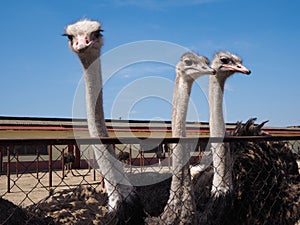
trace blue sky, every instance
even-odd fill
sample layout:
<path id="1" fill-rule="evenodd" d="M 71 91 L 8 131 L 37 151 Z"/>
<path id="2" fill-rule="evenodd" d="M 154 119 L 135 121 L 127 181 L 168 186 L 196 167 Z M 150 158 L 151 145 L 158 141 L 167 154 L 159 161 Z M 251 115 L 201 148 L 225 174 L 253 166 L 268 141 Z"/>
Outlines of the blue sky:
<path id="1" fill-rule="evenodd" d="M 238 54 L 243 58 L 243 62 L 253 73 L 249 76 L 238 74 L 228 80 L 225 95 L 226 122 L 244 121 L 251 117 L 257 117 L 259 121 L 270 119 L 269 125 L 278 126 L 300 125 L 300 106 L 299 102 L 300 90 L 300 74 L 298 69 L 300 46 L 299 42 L 300 38 L 300 2 L 296 0 L 283 1 L 279 0 L 270 1 L 254 0 L 250 1 L 234 0 L 155 1 L 143 0 L 81 1 L 77 0 L 69 1 L 22 1 L 13 0 L 0 2 L 0 26 L 2 30 L 0 37 L 1 52 L 0 71 L 0 116 L 74 117 L 73 106 L 79 103 L 76 98 L 81 82 L 82 72 L 79 60 L 68 48 L 66 38 L 61 36 L 66 25 L 82 18 L 96 19 L 102 22 L 105 43 L 102 49 L 103 58 L 109 58 L 115 51 L 133 43 L 142 43 L 147 40 L 177 45 L 206 56 L 211 59 L 217 51 L 225 50 Z M 117 69 L 104 84 L 104 106 L 106 118 L 171 120 L 171 99 L 173 88 L 173 81 L 175 77 L 174 65 L 168 63 L 145 61 L 123 66 Z M 193 86 L 188 117 L 189 121 L 208 121 L 208 108 L 204 88 L 199 84 Z M 145 93 L 133 102 L 127 103 L 136 93 Z M 179 51 L 171 55 L 175 59 L 179 59 L 181 52 Z M 160 93 L 157 95 L 147 92 L 147 88 Z M 108 66 L 114 65 L 114 60 L 106 60 Z M 74 116 L 84 116 L 84 112 L 80 112 Z M 147 54 L 147 49 L 143 49 L 141 54 Z M 205 83 L 207 78 L 199 78 Z M 165 52 L 158 50 L 158 55 Z M 125 52 L 121 57 L 126 57 Z"/>

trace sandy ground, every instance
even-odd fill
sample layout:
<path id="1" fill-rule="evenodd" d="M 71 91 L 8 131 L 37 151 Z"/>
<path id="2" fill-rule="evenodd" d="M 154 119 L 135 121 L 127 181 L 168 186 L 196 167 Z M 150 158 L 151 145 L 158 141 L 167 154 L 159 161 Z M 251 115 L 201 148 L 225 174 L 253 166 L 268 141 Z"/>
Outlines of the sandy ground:
<path id="1" fill-rule="evenodd" d="M 22 174 L 22 176 L 11 175 L 11 192 L 7 193 L 7 175 L 0 175 L 0 196 L 16 204 L 24 207 L 29 206 L 28 210 L 38 218 L 33 218 L 28 222 L 35 225 L 52 224 L 44 218 L 49 218 L 56 223 L 69 225 L 74 224 L 92 224 L 101 224 L 106 224 L 105 216 L 107 212 L 106 204 L 107 200 L 106 195 L 100 192 L 100 181 L 98 172 L 95 181 L 93 170 L 74 170 L 74 176 L 70 173 L 62 180 L 62 171 L 53 171 L 53 179 L 52 188 L 49 190 L 49 173 L 40 172 L 37 179 L 37 173 L 27 174 Z M 138 188 L 141 197 L 146 211 L 152 216 L 159 216 L 168 199 L 168 195 L 170 186 L 170 180 L 165 180 L 163 183 Z M 133 171 L 132 176 L 136 176 L 153 177 L 153 173 L 157 176 L 168 173 L 168 167 L 161 168 L 144 168 L 141 173 L 141 168 L 137 168 Z M 24 224 L 20 222 L 22 218 L 14 210 L 15 219 L 20 217 L 20 221 L 14 224 Z M 160 201 L 153 198 L 154 194 L 160 196 Z M 6 208 L 3 212 L 11 213 Z M 154 170 L 160 173 L 154 173 Z M 48 197 L 51 192 L 51 198 Z M 34 206 L 33 203 L 39 203 Z M 36 220 L 41 218 L 41 221 Z M 300 167 L 300 160 L 298 164 Z M 12 207 L 5 207 L 9 209 Z M 298 221 L 297 225 L 300 225 Z"/>
<path id="2" fill-rule="evenodd" d="M 107 213 L 107 195 L 101 191 L 100 175 L 96 172 L 96 180 L 94 180 L 94 170 L 74 170 L 74 176 L 70 173 L 62 180 L 62 171 L 54 171 L 52 185 L 51 189 L 49 189 L 49 173 L 47 172 L 38 174 L 39 180 L 36 173 L 18 175 L 11 175 L 11 190 L 9 194 L 7 191 L 7 175 L 0 175 L 0 208 L 2 207 L 0 214 L 0 224 L 2 224 L 4 218 L 10 218 L 11 213 L 17 216 L 11 218 L 14 224 L 23 224 L 27 223 L 35 225 L 54 224 L 65 224 L 69 225 L 78 224 L 107 224 L 106 218 L 109 221 L 115 218 L 106 217 Z M 138 192 L 146 211 L 152 215 L 157 216 L 160 214 L 167 201 L 170 187 L 170 179 L 164 179 L 164 181 L 158 184 L 153 182 L 154 186 L 138 187 Z M 166 173 L 170 177 L 168 166 L 162 167 L 135 168 L 128 175 L 134 180 L 144 181 L 143 179 L 157 180 L 156 178 L 161 176 L 165 177 Z M 154 192 L 160 196 L 159 201 L 153 198 Z M 20 207 L 17 208 L 19 214 L 17 214 L 12 203 Z M 30 219 L 27 217 L 21 209 L 26 209 Z M 129 172 L 130 168 L 125 168 L 125 171 Z M 151 216 L 149 220 L 151 223 Z"/>
<path id="3" fill-rule="evenodd" d="M 12 202 L 17 205 L 20 205 L 24 207 L 32 204 L 37 203 L 41 200 L 49 196 L 50 193 L 53 193 L 61 190 L 65 190 L 77 187 L 79 185 L 85 185 L 90 186 L 94 188 L 100 189 L 100 173 L 91 169 L 90 171 L 86 169 L 84 170 L 73 170 L 73 174 L 68 172 L 67 176 L 62 179 L 62 171 L 52 171 L 52 186 L 53 187 L 49 188 L 49 172 L 30 173 L 18 174 L 20 175 L 12 174 L 10 177 L 10 193 L 8 190 L 8 180 L 6 175 L 0 175 L 0 196 Z M 151 172 L 156 172 L 165 173 L 169 171 L 169 169 L 167 166 L 161 167 L 155 166 L 157 167 L 136 167 L 131 169 L 131 173 L 129 168 L 125 168 L 125 170 L 128 174 L 140 174 L 142 177 L 147 174 Z"/>
<path id="4" fill-rule="evenodd" d="M 51 193 L 56 192 L 60 190 L 68 189 L 76 187 L 81 184 L 91 186 L 95 188 L 98 187 L 100 188 L 100 174 L 92 169 L 93 170 L 73 170 L 74 176 L 69 172 L 66 177 L 62 180 L 62 171 L 53 171 L 52 176 L 52 186 L 53 187 L 49 188 L 49 173 L 47 172 L 31 173 L 19 174 L 19 176 L 12 174 L 10 178 L 10 184 L 11 188 L 9 193 L 7 188 L 8 180 L 6 175 L 0 175 L 0 196 L 12 202 L 17 205 L 26 206 L 36 203 L 45 198 L 49 196 L 50 190 L 51 188 Z M 147 167 L 142 168 L 133 168 L 131 173 L 140 173 L 155 172 L 159 171 L 164 172 L 168 172 L 170 168 L 166 167 L 158 168 L 159 167 L 145 168 Z M 299 171 L 300 173 L 300 160 L 296 162 L 298 162 Z M 126 168 L 127 172 L 129 172 L 129 168 Z"/>
<path id="5" fill-rule="evenodd" d="M 49 195 L 50 188 L 52 193 L 60 190 L 73 188 L 81 184 L 83 185 L 88 184 L 95 187 L 100 185 L 100 175 L 96 172 L 96 180 L 94 180 L 94 174 L 93 170 L 74 170 L 74 176 L 70 173 L 68 173 L 66 178 L 62 179 L 62 171 L 53 171 L 52 176 L 52 186 L 53 187 L 49 188 L 49 173 L 45 172 L 33 173 L 19 174 L 18 178 L 15 174 L 11 175 L 10 179 L 10 183 L 11 189 L 9 194 L 7 187 L 8 181 L 6 175 L 0 175 L 0 196 L 18 205 L 27 206 L 38 202 Z"/>

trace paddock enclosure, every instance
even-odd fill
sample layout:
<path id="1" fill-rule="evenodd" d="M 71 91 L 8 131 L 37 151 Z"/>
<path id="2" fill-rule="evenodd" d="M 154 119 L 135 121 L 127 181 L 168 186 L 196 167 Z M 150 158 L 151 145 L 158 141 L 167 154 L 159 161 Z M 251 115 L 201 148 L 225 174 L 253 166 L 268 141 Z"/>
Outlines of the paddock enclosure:
<path id="1" fill-rule="evenodd" d="M 1 117 L 0 123 L 0 224 L 114 224 L 114 217 L 108 214 L 107 195 L 103 189 L 105 181 L 101 175 L 91 146 L 99 144 L 113 145 L 116 153 L 123 152 L 129 152 L 129 160 L 123 163 L 124 170 L 132 182 L 142 202 L 147 215 L 145 219 L 145 224 L 164 224 L 159 218 L 168 201 L 172 172 L 172 148 L 179 143 L 184 143 L 190 151 L 190 164 L 196 164 L 209 155 L 209 143 L 220 142 L 220 139 L 210 139 L 207 123 L 187 123 L 187 138 L 171 138 L 170 122 L 152 121 L 106 121 L 110 134 L 109 138 L 94 139 L 88 138 L 85 120 L 26 118 L 15 118 Z M 296 127 L 280 128 L 267 127 L 263 129 L 273 136 L 251 136 L 227 137 L 221 141 L 240 148 L 247 145 L 250 150 L 238 153 L 233 173 L 236 180 L 236 198 L 230 202 L 226 209 L 226 215 L 220 215 L 224 224 L 296 224 L 299 219 L 300 207 L 300 181 L 298 169 L 296 173 L 294 162 L 299 162 L 300 156 L 300 129 Z M 211 166 L 193 180 L 197 209 L 200 216 L 208 202 L 212 176 L 212 170 Z M 284 156 L 274 156 L 273 152 L 265 153 L 255 153 L 261 151 L 258 147 L 262 143 L 286 150 L 288 154 L 280 153 Z M 65 152 L 70 152 L 76 157 L 71 170 L 65 170 L 63 156 Z M 159 150 L 165 152 L 166 157 L 159 166 L 155 153 Z M 227 124 L 228 131 L 235 129 L 235 124 Z M 251 186 L 251 190 L 247 190 L 247 185 Z M 265 159 L 268 155 L 272 159 Z"/>

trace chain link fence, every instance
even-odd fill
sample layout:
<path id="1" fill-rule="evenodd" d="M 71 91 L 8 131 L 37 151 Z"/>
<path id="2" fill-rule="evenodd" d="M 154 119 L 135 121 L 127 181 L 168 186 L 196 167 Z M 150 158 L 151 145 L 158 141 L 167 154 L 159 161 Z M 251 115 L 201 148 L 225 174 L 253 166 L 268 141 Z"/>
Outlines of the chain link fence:
<path id="1" fill-rule="evenodd" d="M 109 206 L 109 197 L 106 188 L 107 182 L 113 182 L 103 177 L 93 150 L 93 145 L 113 145 L 115 152 L 116 162 L 122 162 L 121 170 L 135 187 L 134 191 L 137 195 L 144 212 L 144 221 L 148 224 L 172 224 L 167 218 L 171 218 L 178 213 L 191 210 L 190 206 L 182 209 L 186 198 L 180 189 L 172 189 L 172 175 L 177 176 L 174 172 L 173 151 L 179 145 L 189 146 L 190 165 L 202 166 L 201 170 L 191 178 L 186 180 L 190 183 L 195 210 L 195 224 L 296 224 L 299 219 L 300 211 L 300 180 L 297 162 L 300 157 L 300 136 L 277 137 L 263 136 L 254 137 L 227 137 L 221 140 L 217 138 L 167 138 L 163 139 L 153 138 L 115 138 L 89 139 L 5 140 L 0 140 L 0 224 L 134 224 L 119 218 L 119 214 L 112 213 Z M 211 143 L 222 142 L 226 146 L 232 157 L 231 164 L 227 167 L 232 177 L 232 187 L 229 194 L 212 195 L 214 175 L 220 170 L 213 167 Z M 164 215 L 172 201 L 176 201 L 176 205 L 181 209 L 173 208 L 172 215 Z M 135 211 L 125 210 L 127 217 L 135 217 Z M 187 224 L 182 219 L 173 224 Z M 219 183 L 222 185 L 227 182 L 225 178 Z M 183 161 L 183 166 L 189 166 L 188 162 Z M 183 180 L 187 177 L 177 177 L 179 181 Z M 190 172 L 181 174 L 190 177 Z M 173 199 L 169 199 L 170 193 L 174 195 Z M 185 186 L 190 184 L 182 182 Z"/>

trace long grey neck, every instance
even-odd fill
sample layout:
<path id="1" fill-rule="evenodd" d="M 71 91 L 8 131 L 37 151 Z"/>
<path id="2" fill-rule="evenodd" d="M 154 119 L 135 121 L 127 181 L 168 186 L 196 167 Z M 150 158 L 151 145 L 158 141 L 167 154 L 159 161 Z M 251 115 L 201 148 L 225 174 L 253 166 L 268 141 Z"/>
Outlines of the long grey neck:
<path id="1" fill-rule="evenodd" d="M 173 99 L 172 105 L 173 103 L 172 112 L 172 136 L 175 137 L 185 137 L 186 135 L 186 122 L 187 112 L 190 94 L 191 93 L 192 81 L 189 82 L 184 80 L 182 77 L 177 75 L 175 82 L 175 85 Z"/>
<path id="2" fill-rule="evenodd" d="M 83 61 L 84 72 L 86 91 L 86 100 L 87 108 L 86 106 L 88 123 L 89 132 L 91 137 L 97 137 L 101 136 L 104 137 L 108 136 L 108 135 L 105 123 L 103 107 L 103 100 L 102 81 L 101 68 L 100 57 L 96 57 L 98 58 L 92 62 L 84 62 L 88 64 L 84 64 Z"/>
<path id="3" fill-rule="evenodd" d="M 216 76 L 211 76 L 209 77 L 210 81 L 209 88 L 209 97 L 210 117 L 210 121 L 209 119 L 210 127 L 210 133 L 211 137 L 223 137 L 225 133 L 225 124 L 223 114 L 223 96 L 225 81 L 225 79 L 219 79 L 217 78 L 218 74 L 214 75 Z"/>
<path id="4" fill-rule="evenodd" d="M 231 191 L 233 186 L 232 183 L 232 177 L 231 170 L 232 164 L 232 158 L 228 147 L 226 151 L 225 143 L 212 143 L 211 147 L 213 155 L 213 162 L 214 172 L 212 190 L 211 190 L 214 197 L 216 197 L 220 195 L 224 195 Z M 218 74 L 215 76 L 210 76 L 209 93 L 210 117 L 210 137 L 224 137 L 225 133 L 225 124 L 223 114 L 223 97 L 224 87 L 226 78 L 224 75 L 223 78 Z"/>
<path id="5" fill-rule="evenodd" d="M 197 224 L 196 213 L 196 207 L 193 186 L 191 183 L 191 177 L 189 168 L 190 150 L 189 146 L 187 144 L 178 142 L 180 143 L 173 145 L 172 160 L 172 173 L 173 173 L 168 203 L 162 215 L 163 220 L 170 224 L 177 224 L 185 218 L 184 224 Z M 173 137 L 186 137 L 186 120 L 189 98 L 193 81 L 184 80 L 180 73 L 177 74 L 175 82 L 172 110 L 172 133 Z M 183 197 L 185 201 L 182 201 Z M 174 214 L 175 210 L 177 214 Z M 173 213 L 173 216 L 169 215 Z"/>

